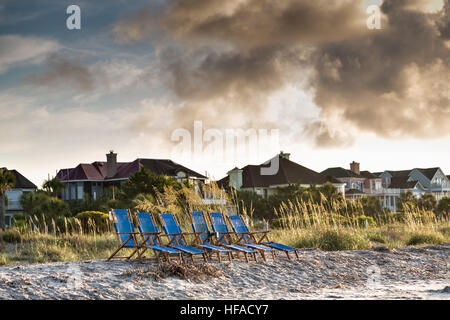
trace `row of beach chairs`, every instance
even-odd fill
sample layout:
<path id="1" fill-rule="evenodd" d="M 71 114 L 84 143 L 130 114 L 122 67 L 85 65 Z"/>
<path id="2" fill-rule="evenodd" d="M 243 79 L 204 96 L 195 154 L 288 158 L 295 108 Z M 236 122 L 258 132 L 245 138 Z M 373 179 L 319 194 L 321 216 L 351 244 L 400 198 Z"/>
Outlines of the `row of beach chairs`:
<path id="1" fill-rule="evenodd" d="M 156 215 L 149 213 L 137 213 L 134 217 L 130 211 L 125 209 L 112 209 L 114 220 L 114 226 L 120 242 L 119 246 L 108 259 L 125 259 L 129 260 L 135 257 L 142 261 L 147 250 L 153 250 L 158 261 L 162 259 L 168 261 L 174 257 L 184 263 L 186 262 L 185 257 L 189 257 L 194 263 L 194 256 L 201 256 L 205 262 L 215 256 L 220 261 L 225 257 L 230 261 L 235 258 L 240 258 L 241 254 L 248 263 L 250 259 L 256 261 L 258 253 L 266 262 L 267 254 L 271 255 L 272 259 L 276 259 L 276 252 L 284 252 L 289 260 L 291 258 L 290 253 L 294 253 L 296 258 L 299 259 L 297 251 L 293 248 L 282 244 L 271 242 L 268 236 L 269 231 L 251 232 L 241 215 L 235 215 L 227 216 L 218 212 L 205 214 L 199 211 L 192 212 L 190 216 L 193 232 L 183 232 L 178 221 L 172 213 L 165 213 Z M 124 249 L 132 249 L 131 254 L 126 256 L 117 256 Z M 156 217 L 159 218 L 164 234 L 160 232 L 156 222 Z M 136 229 L 133 221 L 137 221 L 137 229 Z M 188 243 L 188 237 L 194 238 Z M 212 229 L 208 227 L 207 218 Z M 228 223 L 232 228 L 231 232 Z"/>

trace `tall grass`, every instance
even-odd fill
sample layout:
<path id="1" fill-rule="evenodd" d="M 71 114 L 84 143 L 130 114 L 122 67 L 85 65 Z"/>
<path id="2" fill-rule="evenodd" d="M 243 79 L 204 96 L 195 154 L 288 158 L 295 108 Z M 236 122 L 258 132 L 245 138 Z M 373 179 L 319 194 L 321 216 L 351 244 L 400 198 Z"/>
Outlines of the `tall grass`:
<path id="1" fill-rule="evenodd" d="M 184 232 L 192 232 L 189 213 L 193 211 L 235 213 L 243 214 L 251 230 L 261 230 L 272 229 L 270 234 L 271 240 L 299 248 L 319 248 L 323 250 L 354 250 L 383 245 L 391 248 L 409 245 L 436 244 L 450 241 L 450 224 L 447 218 L 438 218 L 431 212 L 411 206 L 406 208 L 402 213 L 384 213 L 371 217 L 365 216 L 361 202 L 348 202 L 336 199 L 329 201 L 325 198 L 319 203 L 295 200 L 286 202 L 274 210 L 274 220 L 268 221 L 254 219 L 252 206 L 244 206 L 236 192 L 226 193 L 214 184 L 202 188 L 202 196 L 192 188 L 183 187 L 179 190 L 168 188 L 154 197 L 139 195 L 135 201 L 133 211 L 159 213 L 170 212 L 175 214 Z M 119 242 L 110 221 L 99 223 L 92 219 L 62 218 L 49 220 L 42 217 L 33 216 L 16 227 L 0 233 L 0 265 L 23 263 L 36 263 L 107 258 L 118 246 Z M 203 198 L 221 200 L 205 202 Z"/>

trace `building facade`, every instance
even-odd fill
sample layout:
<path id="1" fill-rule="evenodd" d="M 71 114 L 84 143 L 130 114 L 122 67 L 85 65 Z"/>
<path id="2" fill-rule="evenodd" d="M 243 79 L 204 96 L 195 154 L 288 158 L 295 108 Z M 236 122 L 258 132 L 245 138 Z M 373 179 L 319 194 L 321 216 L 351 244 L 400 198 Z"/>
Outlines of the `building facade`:
<path id="1" fill-rule="evenodd" d="M 19 214 L 23 214 L 23 209 L 20 203 L 20 199 L 23 194 L 29 192 L 34 192 L 37 190 L 37 186 L 16 170 L 8 170 L 7 168 L 3 168 L 3 169 L 11 172 L 15 177 L 15 185 L 11 190 L 7 190 L 6 193 L 7 202 L 5 218 L 5 224 L 7 227 L 11 226 L 14 215 Z"/>
<path id="2" fill-rule="evenodd" d="M 73 168 L 59 170 L 56 177 L 66 185 L 60 197 L 66 201 L 83 199 L 85 195 L 90 195 L 93 199 L 97 199 L 103 195 L 105 188 L 114 186 L 120 189 L 122 184 L 129 179 L 129 177 L 144 168 L 155 174 L 162 175 L 176 179 L 180 183 L 187 181 L 195 186 L 206 182 L 207 177 L 200 174 L 179 164 L 167 159 L 137 159 L 131 162 L 117 162 L 117 154 L 112 151 L 106 155 L 107 161 L 105 162 L 97 161 L 90 164 L 80 164 Z"/>
<path id="3" fill-rule="evenodd" d="M 310 187 L 311 185 L 320 186 L 329 183 L 333 184 L 341 194 L 345 194 L 345 184 L 333 178 L 329 177 L 293 162 L 289 160 L 290 154 L 282 152 L 271 160 L 259 165 L 248 165 L 242 168 L 235 168 L 227 172 L 227 176 L 217 182 L 220 187 L 227 188 L 231 187 L 239 191 L 251 191 L 259 195 L 264 198 L 274 195 L 278 192 L 278 188 L 282 188 L 294 184 L 298 184 L 303 187 Z M 267 169 L 267 163 L 274 161 L 278 167 L 273 174 L 265 174 L 265 169 Z"/>

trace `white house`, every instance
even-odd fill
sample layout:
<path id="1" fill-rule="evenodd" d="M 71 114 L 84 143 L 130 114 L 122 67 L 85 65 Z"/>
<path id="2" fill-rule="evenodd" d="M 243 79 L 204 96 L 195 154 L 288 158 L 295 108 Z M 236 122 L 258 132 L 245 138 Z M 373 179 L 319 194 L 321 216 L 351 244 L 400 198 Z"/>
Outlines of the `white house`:
<path id="1" fill-rule="evenodd" d="M 5 219 L 6 219 L 5 223 L 6 227 L 11 226 L 12 218 L 15 214 L 19 214 L 23 213 L 23 209 L 19 202 L 20 198 L 24 193 L 29 192 L 36 192 L 37 186 L 35 185 L 16 170 L 9 170 L 3 167 L 3 169 L 8 171 L 12 173 L 15 177 L 16 182 L 14 187 L 10 190 L 6 190 L 7 203 Z"/>

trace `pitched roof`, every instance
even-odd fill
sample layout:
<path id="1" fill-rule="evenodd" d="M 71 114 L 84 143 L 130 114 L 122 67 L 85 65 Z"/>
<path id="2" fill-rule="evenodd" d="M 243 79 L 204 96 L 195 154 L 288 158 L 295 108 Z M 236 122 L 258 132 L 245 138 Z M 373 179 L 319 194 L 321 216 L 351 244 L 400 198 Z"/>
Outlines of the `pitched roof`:
<path id="1" fill-rule="evenodd" d="M 391 179 L 391 182 L 389 186 L 390 189 L 413 189 L 417 185 L 418 181 L 408 181 L 409 177 L 410 176 L 400 176 L 396 177 L 392 177 Z"/>
<path id="2" fill-rule="evenodd" d="M 37 186 L 21 174 L 16 170 L 13 169 L 9 170 L 6 168 L 1 168 L 4 170 L 11 172 L 15 177 L 15 184 L 14 188 L 17 189 L 37 189 Z"/>
<path id="3" fill-rule="evenodd" d="M 228 175 L 226 176 L 225 177 L 221 179 L 216 181 L 217 186 L 222 189 L 228 189 L 229 187 L 229 182 L 230 180 Z"/>
<path id="4" fill-rule="evenodd" d="M 265 187 L 277 185 L 296 184 L 296 183 L 305 184 L 324 184 L 327 182 L 341 183 L 335 180 L 331 181 L 328 177 L 298 164 L 285 158 L 278 156 L 279 162 L 279 169 L 275 175 L 261 175 L 261 168 L 267 168 L 268 164 L 254 165 L 248 165 L 242 168 L 242 173 L 243 183 L 242 188 Z M 218 181 L 221 183 L 225 183 L 228 181 L 224 178 Z"/>
<path id="5" fill-rule="evenodd" d="M 400 170 L 398 171 L 386 170 L 386 172 L 390 173 L 392 177 L 408 177 L 412 170 Z"/>
<path id="6" fill-rule="evenodd" d="M 415 168 L 419 171 L 430 180 L 434 177 L 436 173 L 439 169 L 439 167 L 434 167 L 436 168 Z"/>
<path id="7" fill-rule="evenodd" d="M 357 174 L 350 170 L 345 169 L 341 167 L 332 167 L 334 168 L 329 168 L 321 172 L 321 174 L 328 176 L 331 176 L 337 178 L 349 178 L 347 177 L 356 178 L 361 178 L 361 176 Z"/>
<path id="8" fill-rule="evenodd" d="M 57 178 L 63 181 L 72 180 L 88 180 L 95 181 L 121 179 L 126 179 L 137 172 L 142 168 L 146 168 L 151 172 L 155 174 L 162 174 L 168 176 L 176 176 L 178 172 L 183 171 L 188 176 L 202 179 L 206 179 L 206 177 L 194 171 L 172 161 L 167 159 L 137 159 L 131 162 L 121 162 L 117 163 L 117 172 L 113 177 L 107 178 L 107 162 L 102 162 L 98 161 L 90 164 L 80 164 L 74 168 L 58 170 Z"/>
<path id="9" fill-rule="evenodd" d="M 372 173 L 368 171 L 361 171 L 360 174 L 360 176 L 365 178 L 368 179 L 374 179 L 379 177 L 373 173 Z"/>

